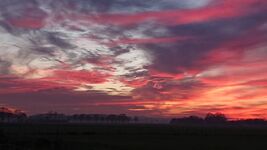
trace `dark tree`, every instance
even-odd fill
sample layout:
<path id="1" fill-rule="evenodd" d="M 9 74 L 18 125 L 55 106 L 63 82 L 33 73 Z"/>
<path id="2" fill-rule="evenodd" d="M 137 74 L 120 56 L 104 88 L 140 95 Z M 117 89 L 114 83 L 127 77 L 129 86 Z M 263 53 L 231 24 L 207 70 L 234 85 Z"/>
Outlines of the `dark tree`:
<path id="1" fill-rule="evenodd" d="M 205 118 L 205 122 L 211 124 L 215 124 L 226 123 L 227 121 L 227 117 L 223 114 L 219 113 L 211 114 L 213 113 L 208 113 Z"/>
<path id="2" fill-rule="evenodd" d="M 133 119 L 134 122 L 138 122 L 139 120 L 139 119 L 136 115 Z"/>
<path id="3" fill-rule="evenodd" d="M 188 116 L 190 117 L 176 118 L 171 120 L 170 123 L 172 124 L 176 124 L 191 125 L 198 125 L 202 124 L 204 120 L 201 118 L 197 116 Z"/>

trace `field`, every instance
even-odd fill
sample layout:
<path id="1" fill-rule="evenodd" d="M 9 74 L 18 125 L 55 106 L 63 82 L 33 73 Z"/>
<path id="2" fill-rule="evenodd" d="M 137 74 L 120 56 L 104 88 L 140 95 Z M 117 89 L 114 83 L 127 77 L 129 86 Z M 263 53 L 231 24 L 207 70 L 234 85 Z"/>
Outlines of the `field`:
<path id="1" fill-rule="evenodd" d="M 216 150 L 239 149 L 249 149 L 253 150 L 263 148 L 267 146 L 267 128 L 237 127 L 188 127 L 168 125 L 84 125 L 56 124 L 45 125 L 31 124 L 15 124 L 11 125 L 5 124 L 0 125 L 0 150 L 164 150 L 185 149 L 189 150 L 206 149 Z"/>

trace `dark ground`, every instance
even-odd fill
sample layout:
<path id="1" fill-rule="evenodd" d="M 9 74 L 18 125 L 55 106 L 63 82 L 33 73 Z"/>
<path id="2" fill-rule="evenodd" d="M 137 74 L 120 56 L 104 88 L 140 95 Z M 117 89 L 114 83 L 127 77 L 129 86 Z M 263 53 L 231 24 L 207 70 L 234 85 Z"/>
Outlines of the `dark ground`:
<path id="1" fill-rule="evenodd" d="M 267 149 L 267 127 L 186 127 L 170 125 L 63 125 L 61 124 L 55 125 L 20 124 L 12 125 L 2 124 L 0 127 L 0 150 L 175 150 L 173 149 L 182 150 L 197 150 L 202 149 L 209 150 L 225 150 L 232 149 L 241 150 L 248 149 L 252 150 L 261 149 Z"/>

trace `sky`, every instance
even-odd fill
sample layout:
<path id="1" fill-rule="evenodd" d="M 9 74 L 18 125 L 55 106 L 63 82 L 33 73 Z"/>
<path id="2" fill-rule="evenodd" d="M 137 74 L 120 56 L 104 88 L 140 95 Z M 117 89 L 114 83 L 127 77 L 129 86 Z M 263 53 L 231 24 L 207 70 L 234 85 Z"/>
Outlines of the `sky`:
<path id="1" fill-rule="evenodd" d="M 108 113 L 164 117 L 197 115 L 202 116 L 208 113 L 224 113 L 230 118 L 267 118 L 267 0 L 262 0 L 0 0 L 0 105 L 20 109 L 30 114 L 42 113 L 50 111 L 55 111 L 68 114 L 81 113 Z"/>

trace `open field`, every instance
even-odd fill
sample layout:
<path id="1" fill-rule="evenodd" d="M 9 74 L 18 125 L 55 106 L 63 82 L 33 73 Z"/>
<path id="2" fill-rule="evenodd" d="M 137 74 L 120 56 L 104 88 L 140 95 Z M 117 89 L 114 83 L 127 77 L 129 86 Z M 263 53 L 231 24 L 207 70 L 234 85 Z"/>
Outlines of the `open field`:
<path id="1" fill-rule="evenodd" d="M 185 149 L 211 149 L 216 150 L 239 149 L 256 149 L 267 146 L 267 128 L 262 128 L 228 127 L 188 127 L 165 125 L 66 125 L 62 124 L 40 125 L 36 124 L 14 125 L 9 125 L 0 125 L 0 149 L 3 150 L 162 150 Z"/>

